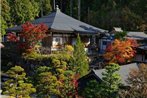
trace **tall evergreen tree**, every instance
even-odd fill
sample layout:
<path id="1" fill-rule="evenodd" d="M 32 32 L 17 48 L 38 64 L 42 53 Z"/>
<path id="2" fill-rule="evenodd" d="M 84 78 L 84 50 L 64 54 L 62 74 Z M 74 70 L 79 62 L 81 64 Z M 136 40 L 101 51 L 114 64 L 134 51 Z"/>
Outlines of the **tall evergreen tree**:
<path id="1" fill-rule="evenodd" d="M 110 64 L 106 66 L 105 70 L 102 74 L 102 81 L 98 82 L 95 80 L 91 80 L 88 82 L 87 83 L 84 89 L 82 91 L 81 90 L 79 94 L 80 94 L 85 98 L 118 98 L 119 92 L 118 94 L 119 90 L 119 87 L 121 83 L 120 79 L 120 75 L 117 73 L 116 73 L 120 68 L 120 66 L 119 65 L 114 63 L 110 63 Z"/>
<path id="2" fill-rule="evenodd" d="M 11 11 L 11 20 L 14 22 L 12 23 L 18 25 L 23 23 L 27 21 L 33 20 L 34 18 L 38 16 L 39 12 L 39 3 L 33 0 L 8 0 L 11 8 L 10 13 Z"/>
<path id="3" fill-rule="evenodd" d="M 118 98 L 118 94 L 119 88 L 121 81 L 120 82 L 121 79 L 119 74 L 117 73 L 116 73 L 120 68 L 120 66 L 119 65 L 114 63 L 110 63 L 110 64 L 106 66 L 105 70 L 106 71 L 102 73 L 103 76 L 102 81 L 103 79 L 101 86 L 101 95 L 107 98 Z"/>
<path id="4" fill-rule="evenodd" d="M 35 0 L 39 5 L 39 11 L 42 17 L 43 16 L 49 14 L 52 10 L 51 1 L 52 0 Z"/>
<path id="5" fill-rule="evenodd" d="M 8 28 L 8 23 L 10 20 L 10 11 L 9 2 L 8 4 L 7 0 L 1 0 L 1 10 L 2 8 L 0 18 L 1 22 L 0 20 L 1 24 L 1 35 L 4 35 L 6 33 L 5 29 Z"/>
<path id="6" fill-rule="evenodd" d="M 48 14 L 52 11 L 52 7 L 50 3 L 50 0 L 43 0 L 43 6 L 42 4 L 43 8 L 43 12 L 45 16 L 46 15 Z"/>
<path id="7" fill-rule="evenodd" d="M 99 83 L 95 80 L 91 80 L 87 82 L 85 88 L 81 91 L 79 91 L 79 95 L 80 95 L 85 98 L 104 98 L 100 96 L 100 89 L 101 91 L 100 87 L 101 87 Z"/>
<path id="8" fill-rule="evenodd" d="M 24 69 L 19 66 L 14 66 L 16 67 L 13 67 L 9 70 L 6 72 L 11 78 L 9 79 L 5 82 L 4 81 L 4 85 L 3 94 L 5 94 L 16 97 L 16 98 L 20 97 L 25 98 L 30 98 L 30 94 L 34 93 L 35 91 L 36 93 L 36 89 L 32 87 L 34 86 L 33 85 L 29 83 L 27 83 L 25 82 L 26 78 L 26 72 L 25 74 Z"/>
<path id="9" fill-rule="evenodd" d="M 81 41 L 80 36 L 78 35 L 76 40 L 76 44 L 74 45 L 73 60 L 73 64 L 76 68 L 77 70 L 77 74 L 78 72 L 81 76 L 85 76 L 83 75 L 87 74 L 89 68 L 88 61 L 85 50 L 84 49 L 84 45 Z"/>

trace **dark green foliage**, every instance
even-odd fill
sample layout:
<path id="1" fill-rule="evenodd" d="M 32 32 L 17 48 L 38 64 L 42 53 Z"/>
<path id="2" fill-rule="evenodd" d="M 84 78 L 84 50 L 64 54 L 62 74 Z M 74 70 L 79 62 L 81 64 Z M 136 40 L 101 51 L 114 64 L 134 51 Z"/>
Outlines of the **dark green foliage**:
<path id="1" fill-rule="evenodd" d="M 84 49 L 84 44 L 82 43 L 80 38 L 78 34 L 77 38 L 76 43 L 74 46 L 73 58 L 73 62 L 72 63 L 75 68 L 76 68 L 78 74 L 79 72 L 80 76 L 83 76 L 87 74 L 89 67 L 88 62 L 88 58 Z"/>
<path id="2" fill-rule="evenodd" d="M 93 80 L 89 81 L 84 89 L 85 90 L 82 90 L 80 95 L 81 95 L 85 98 L 101 98 L 100 95 L 100 89 L 101 91 L 100 85 L 96 80 Z"/>
<path id="3" fill-rule="evenodd" d="M 39 11 L 39 3 L 35 2 L 37 1 L 31 0 L 32 1 L 28 0 L 8 0 L 11 8 L 10 10 L 11 16 L 11 20 L 13 23 L 11 24 L 15 24 L 19 25 L 26 22 L 27 21 L 33 20 L 37 15 L 38 17 Z"/>
<path id="4" fill-rule="evenodd" d="M 124 40 L 126 38 L 124 38 L 127 34 L 127 32 L 116 32 L 114 38 L 115 36 L 115 40 L 116 39 Z"/>
<path id="5" fill-rule="evenodd" d="M 42 0 L 43 2 L 42 3 L 43 11 L 43 15 L 47 15 L 52 11 L 52 7 L 50 3 L 51 0 Z"/>
<path id="6" fill-rule="evenodd" d="M 44 16 L 49 14 L 52 10 L 51 1 L 53 0 L 35 0 L 39 5 L 38 4 L 39 8 L 39 10 L 41 17 L 43 15 Z"/>
<path id="7" fill-rule="evenodd" d="M 115 72 L 119 71 L 120 67 L 119 65 L 114 63 L 110 63 L 110 64 L 106 66 L 105 71 L 103 74 L 102 72 L 103 78 L 102 77 L 103 82 L 101 84 L 101 95 L 106 97 L 107 98 L 118 98 L 118 94 L 119 88 L 121 81 L 120 75 L 117 73 Z"/>
<path id="8" fill-rule="evenodd" d="M 83 91 L 81 91 L 82 96 L 85 98 L 118 98 L 118 95 L 120 83 L 121 82 L 120 79 L 120 75 L 116 73 L 120 68 L 121 67 L 117 64 L 112 63 L 108 65 L 107 65 L 104 72 L 102 74 L 103 78 L 102 76 L 102 81 L 96 82 L 98 81 L 93 80 L 89 81 L 87 85 L 86 86 Z"/>
<path id="9" fill-rule="evenodd" d="M 19 66 L 14 66 L 16 67 L 13 67 L 5 73 L 7 74 L 13 79 L 9 79 L 5 82 L 4 83 L 3 94 L 4 94 L 16 97 L 21 96 L 21 97 L 30 98 L 30 94 L 34 93 L 35 91 L 36 93 L 36 89 L 32 87 L 34 86 L 33 85 L 29 83 L 27 83 L 25 82 L 26 78 L 26 72 L 25 74 L 24 69 Z"/>
<path id="10" fill-rule="evenodd" d="M 126 30 L 143 30 L 141 31 L 147 30 L 147 9 L 147 0 L 91 0 L 81 0 L 81 20 L 85 22 L 89 23 L 98 27 L 100 27 L 108 30 L 113 27 L 121 27 Z M 73 0 L 73 12 L 76 12 L 72 15 L 78 16 L 77 12 L 77 3 L 79 3 L 75 0 Z M 76 10 L 74 10 L 75 8 Z"/>

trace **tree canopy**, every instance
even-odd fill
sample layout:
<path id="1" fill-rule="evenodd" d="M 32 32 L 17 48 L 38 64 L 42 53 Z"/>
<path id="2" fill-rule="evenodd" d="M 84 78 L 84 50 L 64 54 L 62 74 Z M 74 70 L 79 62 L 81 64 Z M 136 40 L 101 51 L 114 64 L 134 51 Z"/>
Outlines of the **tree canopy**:
<path id="1" fill-rule="evenodd" d="M 9 4 L 11 8 L 10 10 L 11 16 L 10 14 L 11 18 L 11 22 L 12 21 L 14 25 L 19 25 L 26 22 L 27 21 L 33 20 L 37 15 L 38 17 L 39 11 L 39 4 L 33 0 L 29 1 L 31 0 L 8 0 Z"/>
<path id="2" fill-rule="evenodd" d="M 81 41 L 80 36 L 78 35 L 76 40 L 76 44 L 74 46 L 73 59 L 73 63 L 72 61 L 73 65 L 74 66 L 75 66 L 77 70 L 77 73 L 79 73 L 81 77 L 82 76 L 83 76 L 87 74 L 88 72 L 89 67 L 88 62 L 88 58 L 84 49 L 84 45 Z"/>

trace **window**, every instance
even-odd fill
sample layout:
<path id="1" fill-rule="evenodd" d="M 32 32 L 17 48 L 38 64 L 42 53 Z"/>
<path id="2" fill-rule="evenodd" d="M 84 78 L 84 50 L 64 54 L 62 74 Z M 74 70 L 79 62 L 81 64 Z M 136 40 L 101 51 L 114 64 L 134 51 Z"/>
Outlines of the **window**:
<path id="1" fill-rule="evenodd" d="M 62 44 L 62 38 L 60 37 L 54 37 L 53 40 L 53 44 L 56 45 Z"/>
<path id="2" fill-rule="evenodd" d="M 103 45 L 107 45 L 107 41 L 103 41 Z"/>
<path id="3" fill-rule="evenodd" d="M 55 40 L 56 42 L 60 42 L 60 38 L 58 37 L 56 37 Z"/>

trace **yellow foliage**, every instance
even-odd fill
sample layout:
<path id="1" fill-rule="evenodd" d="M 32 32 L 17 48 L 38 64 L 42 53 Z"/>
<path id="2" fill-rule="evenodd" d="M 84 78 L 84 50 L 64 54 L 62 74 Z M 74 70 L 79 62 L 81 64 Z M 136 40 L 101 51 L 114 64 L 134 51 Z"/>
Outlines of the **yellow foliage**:
<path id="1" fill-rule="evenodd" d="M 69 52 L 73 52 L 74 50 L 74 48 L 70 45 L 66 45 L 65 48 L 65 50 Z"/>

